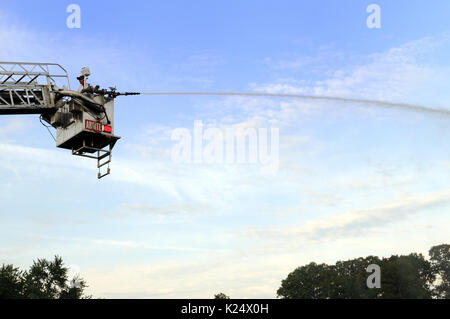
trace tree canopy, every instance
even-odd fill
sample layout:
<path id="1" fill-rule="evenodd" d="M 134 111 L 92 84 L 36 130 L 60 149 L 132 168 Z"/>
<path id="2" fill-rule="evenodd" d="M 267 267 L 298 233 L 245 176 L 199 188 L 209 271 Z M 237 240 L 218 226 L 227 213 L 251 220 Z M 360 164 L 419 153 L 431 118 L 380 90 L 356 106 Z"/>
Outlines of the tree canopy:
<path id="1" fill-rule="evenodd" d="M 432 247 L 429 252 L 432 270 L 436 274 L 437 278 L 436 282 L 434 286 L 434 293 L 437 298 L 450 299 L 450 245 L 446 244 L 441 245 Z"/>
<path id="2" fill-rule="evenodd" d="M 214 299 L 229 299 L 231 298 L 227 295 L 223 293 L 219 293 L 214 295 Z"/>
<path id="3" fill-rule="evenodd" d="M 53 261 L 49 261 L 45 259 L 39 259 L 33 263 L 28 271 L 22 271 L 12 265 L 7 265 L 3 264 L 0 268 L 0 299 L 71 299 L 90 298 L 84 295 L 84 289 L 87 287 L 85 281 L 81 278 L 68 278 L 68 268 L 64 266 L 61 256 L 55 256 Z"/>
<path id="4" fill-rule="evenodd" d="M 382 258 L 371 256 L 344 261 L 339 261 L 332 265 L 311 263 L 307 265 L 299 267 L 289 274 L 282 282 L 277 292 L 278 297 L 288 299 L 312 299 L 345 298 L 371 299 L 376 298 L 405 298 L 409 299 L 418 298 L 422 299 L 435 298 L 449 298 L 450 286 L 450 245 L 433 246 L 429 252 L 430 260 L 426 260 L 423 255 L 414 253 L 406 256 L 399 256 L 395 255 L 388 258 Z M 381 288 L 368 288 L 367 279 L 371 274 L 366 270 L 368 266 L 375 264 L 381 268 Z"/>

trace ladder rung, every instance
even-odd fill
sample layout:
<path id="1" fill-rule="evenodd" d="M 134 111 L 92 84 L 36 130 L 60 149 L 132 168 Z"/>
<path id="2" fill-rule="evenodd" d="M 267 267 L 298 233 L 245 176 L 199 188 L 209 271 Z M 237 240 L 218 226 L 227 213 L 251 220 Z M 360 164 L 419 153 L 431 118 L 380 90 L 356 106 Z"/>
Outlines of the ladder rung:
<path id="1" fill-rule="evenodd" d="M 100 168 L 110 163 L 112 161 L 110 160 L 106 161 L 104 163 L 100 163 L 100 160 L 98 163 L 98 168 Z"/>
<path id="2" fill-rule="evenodd" d="M 106 153 L 98 157 L 98 159 L 99 161 L 105 158 L 106 157 L 111 155 L 111 153 L 110 152 L 106 152 Z"/>
<path id="3" fill-rule="evenodd" d="M 98 175 L 98 179 L 100 179 L 110 174 L 110 168 L 108 168 L 106 173 L 102 175 L 99 171 Z"/>

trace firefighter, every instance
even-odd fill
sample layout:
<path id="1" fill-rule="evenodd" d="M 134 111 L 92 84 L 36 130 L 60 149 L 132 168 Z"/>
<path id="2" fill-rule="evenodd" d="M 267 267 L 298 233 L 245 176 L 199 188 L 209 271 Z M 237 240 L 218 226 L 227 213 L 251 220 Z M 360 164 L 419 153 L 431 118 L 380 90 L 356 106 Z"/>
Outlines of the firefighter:
<path id="1" fill-rule="evenodd" d="M 87 83 L 86 84 L 85 76 L 82 75 L 78 77 L 77 78 L 78 81 L 79 79 L 80 85 L 77 91 L 80 93 L 84 93 L 87 89 L 93 89 L 91 85 Z"/>

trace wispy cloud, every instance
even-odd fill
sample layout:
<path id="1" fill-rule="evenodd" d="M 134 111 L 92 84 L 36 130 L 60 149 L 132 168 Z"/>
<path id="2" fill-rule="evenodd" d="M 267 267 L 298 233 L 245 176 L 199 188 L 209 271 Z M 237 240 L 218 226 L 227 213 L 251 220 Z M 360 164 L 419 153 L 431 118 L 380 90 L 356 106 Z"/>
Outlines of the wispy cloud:
<path id="1" fill-rule="evenodd" d="M 444 77 L 448 78 L 450 74 L 449 65 L 433 66 L 424 58 L 442 47 L 449 46 L 449 33 L 443 33 L 436 36 L 432 36 L 409 42 L 386 51 L 372 54 L 367 57 L 367 62 L 335 70 L 330 74 L 324 74 L 320 80 L 316 80 L 309 85 L 298 85 L 293 81 L 283 81 L 261 85 L 254 84 L 254 90 L 273 93 L 307 94 L 352 97 L 361 97 L 381 100 L 427 102 L 424 98 L 428 98 L 431 104 L 439 103 L 438 99 L 431 99 L 435 93 L 435 86 L 441 88 L 440 82 Z M 281 64 L 286 68 L 290 67 L 294 69 L 298 67 L 316 61 L 313 57 L 299 59 L 289 63 L 285 62 Z M 327 58 L 320 58 L 322 64 L 327 64 Z M 444 92 L 440 92 L 439 97 L 442 101 Z M 449 101 L 450 97 L 445 95 L 445 102 Z M 431 92 L 431 94 L 424 94 L 424 92 Z"/>
<path id="2" fill-rule="evenodd" d="M 36 29 L 27 28 L 26 23 L 21 24 L 19 19 L 12 21 L 11 17 L 2 17 L 0 21 L 0 57 L 0 61 L 11 62 L 32 62 L 59 63 L 69 71 L 72 87 L 76 81 L 75 77 L 84 66 L 91 66 L 92 75 L 91 80 L 100 82 L 106 85 L 116 85 L 129 88 L 141 84 L 145 73 L 149 72 L 141 66 L 141 73 L 136 71 L 140 68 L 132 62 L 145 58 L 133 44 L 116 41 L 113 36 L 107 41 L 100 41 L 95 37 L 82 37 L 75 34 L 67 35 L 68 29 L 63 29 L 50 33 Z M 152 69 L 152 65 L 147 62 L 144 67 Z M 120 75 L 117 68 L 120 64 Z"/>
<path id="3" fill-rule="evenodd" d="M 437 192 L 421 194 L 401 199 L 396 202 L 389 203 L 365 209 L 359 209 L 334 215 L 333 216 L 314 219 L 306 222 L 300 226 L 291 226 L 280 229 L 260 228 L 248 227 L 241 235 L 256 238 L 277 240 L 284 239 L 303 241 L 307 240 L 314 241 L 318 240 L 323 241 L 334 240 L 340 238 L 362 235 L 377 227 L 384 227 L 390 224 L 412 216 L 412 214 L 434 207 L 444 207 L 450 203 L 450 191 L 446 190 Z"/>
<path id="4" fill-rule="evenodd" d="M 26 131 L 26 128 L 31 127 L 30 122 L 28 119 L 22 118 L 12 118 L 5 121 L 1 121 L 6 124 L 1 125 L 0 123 L 0 138 L 3 139 L 9 135 L 13 133 L 13 134 L 17 134 Z"/>
<path id="5" fill-rule="evenodd" d="M 213 209 L 210 204 L 206 203 L 193 203 L 175 204 L 162 206 L 158 206 L 138 204 L 128 204 L 124 203 L 126 204 L 122 204 L 122 208 L 127 211 L 141 212 L 146 214 L 166 216 L 169 215 L 199 215 L 207 213 L 212 211 Z"/>

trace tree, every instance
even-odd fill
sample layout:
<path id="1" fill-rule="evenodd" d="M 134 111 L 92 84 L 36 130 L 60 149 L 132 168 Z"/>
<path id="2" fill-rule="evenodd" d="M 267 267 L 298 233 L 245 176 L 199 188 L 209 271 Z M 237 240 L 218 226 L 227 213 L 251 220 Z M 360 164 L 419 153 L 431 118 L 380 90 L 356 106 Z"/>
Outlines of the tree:
<path id="1" fill-rule="evenodd" d="M 382 270 L 381 281 L 381 287 L 380 292 L 382 298 L 396 299 L 400 298 L 405 299 L 428 299 L 432 297 L 430 287 L 430 283 L 434 281 L 434 275 L 431 268 L 431 263 L 424 259 L 423 255 L 419 254 L 411 254 L 407 256 L 392 256 L 389 258 L 383 260 L 380 266 Z"/>
<path id="2" fill-rule="evenodd" d="M 230 297 L 223 293 L 219 293 L 215 295 L 214 294 L 214 299 L 230 299 Z"/>
<path id="3" fill-rule="evenodd" d="M 17 268 L 15 268 L 11 265 L 3 265 L 0 269 L 0 299 L 18 299 L 22 298 L 23 284 L 23 273 Z"/>
<path id="4" fill-rule="evenodd" d="M 362 299 L 387 298 L 431 298 L 430 282 L 434 282 L 434 274 L 430 263 L 421 254 L 411 254 L 407 256 L 393 256 L 381 259 L 375 256 L 344 261 L 339 261 L 333 265 L 311 263 L 296 269 L 283 280 L 277 294 L 279 298 L 296 299 L 353 298 Z M 366 285 L 369 274 L 366 270 L 370 264 L 375 264 L 381 267 L 381 288 L 370 288 Z"/>
<path id="5" fill-rule="evenodd" d="M 433 290 L 433 296 L 437 298 L 450 299 L 450 245 L 446 244 L 436 246 L 432 247 L 429 252 L 431 262 L 431 266 L 433 271 L 436 275 L 437 279 L 434 285 Z"/>
<path id="6" fill-rule="evenodd" d="M 335 283 L 337 279 L 336 274 L 335 267 L 324 264 L 317 264 L 313 262 L 309 264 L 298 268 L 288 275 L 286 279 L 282 281 L 282 285 L 277 292 L 277 296 L 287 299 L 314 299 L 331 298 L 334 294 Z"/>
<path id="7" fill-rule="evenodd" d="M 367 299 L 371 299 L 379 297 L 379 291 L 375 289 L 369 289 L 367 286 L 367 278 L 370 274 L 366 270 L 369 265 L 375 264 L 381 266 L 382 262 L 377 256 L 369 256 L 365 258 L 359 258 L 346 261 L 337 261 L 334 267 L 335 271 L 335 281 L 332 283 L 333 287 L 333 294 L 330 295 L 330 298 Z"/>
<path id="8" fill-rule="evenodd" d="M 90 298 L 83 295 L 84 289 L 87 287 L 85 281 L 81 278 L 72 278 L 69 282 L 68 273 L 68 269 L 64 265 L 61 257 L 55 256 L 54 260 L 50 261 L 43 259 L 39 259 L 35 261 L 28 271 L 21 271 L 12 265 L 3 265 L 0 269 L 0 298 L 21 299 L 71 299 Z"/>

